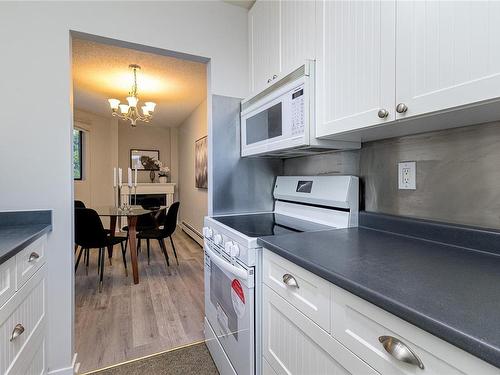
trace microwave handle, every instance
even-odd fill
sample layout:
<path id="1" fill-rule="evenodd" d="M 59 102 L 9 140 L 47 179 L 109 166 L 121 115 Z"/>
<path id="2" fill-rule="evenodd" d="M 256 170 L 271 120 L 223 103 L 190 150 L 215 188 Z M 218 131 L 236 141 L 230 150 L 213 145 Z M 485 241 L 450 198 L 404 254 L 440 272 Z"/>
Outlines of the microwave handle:
<path id="1" fill-rule="evenodd" d="M 243 280 L 248 280 L 248 275 L 247 271 L 237 267 L 229 263 L 217 255 L 205 244 L 204 249 L 210 258 L 210 260 L 216 264 L 219 267 L 234 275 Z"/>

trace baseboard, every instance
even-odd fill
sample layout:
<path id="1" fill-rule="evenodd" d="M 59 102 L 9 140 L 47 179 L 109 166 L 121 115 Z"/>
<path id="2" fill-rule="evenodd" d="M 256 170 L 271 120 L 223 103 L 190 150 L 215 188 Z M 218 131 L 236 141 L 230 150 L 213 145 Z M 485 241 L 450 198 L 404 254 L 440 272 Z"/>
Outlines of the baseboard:
<path id="1" fill-rule="evenodd" d="M 75 370 L 73 364 L 72 366 L 65 368 L 53 370 L 48 372 L 48 375 L 73 375 L 75 374 Z"/>
<path id="2" fill-rule="evenodd" d="M 194 240 L 201 246 L 203 247 L 203 235 L 196 230 L 193 226 L 188 223 L 184 221 L 182 221 L 181 226 L 182 230 L 190 237 Z"/>

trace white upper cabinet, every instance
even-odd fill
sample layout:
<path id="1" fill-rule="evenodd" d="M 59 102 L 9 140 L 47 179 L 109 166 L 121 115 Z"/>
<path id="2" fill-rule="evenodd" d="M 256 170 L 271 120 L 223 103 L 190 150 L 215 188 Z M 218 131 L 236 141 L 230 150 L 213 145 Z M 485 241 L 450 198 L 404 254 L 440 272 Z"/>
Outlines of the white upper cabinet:
<path id="1" fill-rule="evenodd" d="M 400 110 L 407 108 L 406 113 L 398 114 L 398 118 L 412 116 L 441 110 L 490 99 L 500 97 L 500 1 L 419 1 L 398 1 L 397 8 L 396 104 L 400 104 Z"/>
<path id="2" fill-rule="evenodd" d="M 280 3 L 280 20 L 281 40 L 280 44 L 281 64 L 280 70 L 277 74 L 279 79 L 290 73 L 305 63 L 307 59 L 315 60 L 315 11 L 316 1 L 298 1 L 282 0 Z"/>
<path id="3" fill-rule="evenodd" d="M 395 119 L 395 1 L 380 0 L 374 1 L 335 1 L 323 0 L 317 2 L 317 48 L 316 79 L 317 89 L 317 136 L 326 136 L 388 122 Z"/>
<path id="4" fill-rule="evenodd" d="M 250 92 L 257 93 L 266 87 L 272 80 L 272 76 L 277 74 L 280 69 L 280 61 L 279 46 L 280 40 L 279 9 L 280 7 L 279 2 L 275 1 L 257 1 L 249 12 L 250 62 Z"/>
<path id="5" fill-rule="evenodd" d="M 273 1 L 261 0 L 256 2 L 249 12 L 249 30 L 250 62 L 249 66 L 250 72 L 250 96 L 255 95 L 287 74 L 304 64 L 306 59 L 315 59 L 315 1 L 293 1 L 289 0 Z"/>

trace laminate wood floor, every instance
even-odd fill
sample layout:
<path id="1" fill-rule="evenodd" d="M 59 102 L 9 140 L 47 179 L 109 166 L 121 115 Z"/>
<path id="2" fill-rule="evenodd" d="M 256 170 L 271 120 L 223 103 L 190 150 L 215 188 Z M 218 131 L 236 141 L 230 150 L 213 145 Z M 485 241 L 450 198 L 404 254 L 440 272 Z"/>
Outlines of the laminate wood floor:
<path id="1" fill-rule="evenodd" d="M 140 284 L 134 285 L 132 279 L 129 253 L 126 254 L 130 274 L 126 278 L 119 246 L 115 247 L 112 267 L 106 257 L 104 284 L 102 293 L 98 293 L 97 256 L 98 250 L 91 250 L 89 275 L 86 276 L 84 263 L 80 265 L 75 277 L 75 326 L 77 361 L 81 363 L 80 373 L 98 369 L 125 361 L 177 347 L 203 339 L 204 296 L 203 251 L 201 247 L 181 230 L 177 229 L 173 237 L 179 259 L 179 266 L 177 266 L 169 241 L 165 241 L 170 259 L 170 267 L 166 266 L 165 260 L 156 240 L 151 242 L 151 262 L 148 266 L 146 248 L 139 255 Z"/>

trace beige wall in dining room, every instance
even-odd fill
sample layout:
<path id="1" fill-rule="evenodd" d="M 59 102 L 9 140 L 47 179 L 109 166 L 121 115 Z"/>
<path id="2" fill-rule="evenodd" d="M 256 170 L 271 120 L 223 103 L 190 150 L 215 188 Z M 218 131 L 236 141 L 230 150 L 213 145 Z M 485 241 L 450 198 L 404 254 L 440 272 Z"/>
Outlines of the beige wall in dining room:
<path id="1" fill-rule="evenodd" d="M 159 150 L 160 154 L 160 160 L 171 169 L 171 133 L 169 128 L 155 125 L 146 124 L 133 127 L 128 123 L 120 121 L 118 125 L 118 166 L 124 170 L 123 179 L 124 183 L 127 181 L 126 172 L 130 165 L 130 150 L 133 149 Z M 150 182 L 150 171 L 138 171 L 138 182 Z M 177 182 L 171 179 L 170 182 Z M 158 178 L 156 173 L 156 183 Z"/>
<path id="2" fill-rule="evenodd" d="M 83 142 L 83 176 L 82 180 L 75 180 L 74 187 L 74 199 L 83 201 L 88 206 L 100 206 L 113 204 L 112 171 L 113 166 L 118 164 L 118 121 L 114 118 L 108 118 L 88 112 L 82 110 L 76 109 L 74 113 L 74 126 L 84 131 Z"/>
<path id="3" fill-rule="evenodd" d="M 195 187 L 195 141 L 207 135 L 207 100 L 205 99 L 178 128 L 178 137 L 179 191 L 180 210 L 179 217 L 179 223 L 186 223 L 194 228 L 200 233 L 202 232 L 204 216 L 206 216 L 208 211 L 208 204 L 207 189 L 199 189 Z M 199 242 L 202 238 L 194 238 Z"/>

